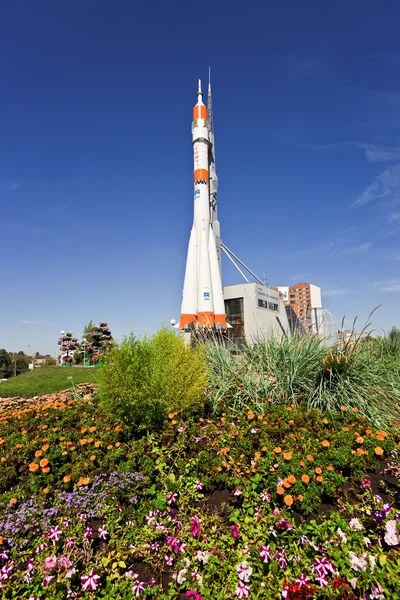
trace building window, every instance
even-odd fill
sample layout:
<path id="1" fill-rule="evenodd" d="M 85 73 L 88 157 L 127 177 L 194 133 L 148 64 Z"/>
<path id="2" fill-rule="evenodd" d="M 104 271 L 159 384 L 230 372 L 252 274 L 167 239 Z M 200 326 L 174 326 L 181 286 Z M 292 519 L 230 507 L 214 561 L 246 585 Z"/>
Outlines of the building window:
<path id="1" fill-rule="evenodd" d="M 228 338 L 233 341 L 243 340 L 245 336 L 244 331 L 244 309 L 243 298 L 237 298 L 225 300 L 225 309 L 227 321 L 232 327 L 228 329 Z"/>

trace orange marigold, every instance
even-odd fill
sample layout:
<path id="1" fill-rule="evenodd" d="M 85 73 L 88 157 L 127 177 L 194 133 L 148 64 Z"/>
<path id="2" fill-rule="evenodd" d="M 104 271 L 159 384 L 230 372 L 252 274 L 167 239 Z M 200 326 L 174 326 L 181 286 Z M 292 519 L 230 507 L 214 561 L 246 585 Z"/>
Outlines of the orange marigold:
<path id="1" fill-rule="evenodd" d="M 331 465 L 330 464 L 327 468 L 328 471 L 333 471 L 334 469 L 335 468 Z"/>
<path id="2" fill-rule="evenodd" d="M 282 487 L 277 487 L 277 494 L 279 495 L 283 495 L 285 492 L 284 488 Z"/>
<path id="3" fill-rule="evenodd" d="M 316 478 L 316 479 L 318 482 L 322 482 L 323 481 L 323 477 L 320 475 L 319 474 Z"/>
<path id="4" fill-rule="evenodd" d="M 345 406 L 343 406 L 342 408 L 341 406 L 341 411 L 344 412 L 345 412 L 349 409 Z"/>
<path id="5" fill-rule="evenodd" d="M 275 447 L 273 451 L 274 453 L 278 454 L 283 450 L 279 447 Z"/>
<path id="6" fill-rule="evenodd" d="M 315 468 L 315 473 L 320 474 L 322 473 L 322 469 L 320 467 L 316 467 L 318 468 Z"/>
<path id="7" fill-rule="evenodd" d="M 291 460 L 293 456 L 293 454 L 290 450 L 289 452 L 284 452 L 283 455 L 284 459 L 287 460 Z"/>
<path id="8" fill-rule="evenodd" d="M 291 506 L 293 503 L 293 497 L 290 495 L 286 495 L 284 498 L 284 502 L 287 506 Z"/>
<path id="9" fill-rule="evenodd" d="M 375 454 L 379 456 L 383 455 L 384 452 L 382 448 L 378 446 L 374 448 L 374 450 Z"/>
<path id="10" fill-rule="evenodd" d="M 96 460 L 96 456 L 95 455 L 91 455 L 90 458 L 91 461 L 95 461 Z"/>
<path id="11" fill-rule="evenodd" d="M 45 494 L 49 493 L 50 489 L 47 487 L 43 489 L 43 491 Z"/>
<path id="12" fill-rule="evenodd" d="M 18 499 L 14 497 L 14 498 L 11 499 L 10 502 L 12 505 L 16 505 L 18 503 Z"/>
<path id="13" fill-rule="evenodd" d="M 64 476 L 63 481 L 66 483 L 70 482 L 71 478 L 70 476 Z"/>
<path id="14" fill-rule="evenodd" d="M 312 462 L 313 460 L 314 462 L 314 459 L 312 455 L 308 454 L 306 457 L 308 460 Z"/>
<path id="15" fill-rule="evenodd" d="M 307 474 L 303 474 L 301 477 L 302 482 L 308 484 L 310 480 L 309 476 Z"/>
<path id="16" fill-rule="evenodd" d="M 44 458 L 39 462 L 41 468 L 42 466 L 42 468 L 47 466 L 49 461 L 47 460 L 49 459 Z"/>
<path id="17" fill-rule="evenodd" d="M 37 458 L 41 456 L 42 456 L 43 453 L 42 450 L 38 450 L 36 451 L 35 452 L 35 457 L 37 457 Z"/>
<path id="18" fill-rule="evenodd" d="M 385 437 L 380 434 L 377 434 L 376 437 L 377 440 L 380 441 L 384 441 Z"/>
<path id="19" fill-rule="evenodd" d="M 283 484 L 285 488 L 290 488 L 292 484 L 291 485 L 290 481 L 286 478 L 283 479 Z"/>
<path id="20" fill-rule="evenodd" d="M 297 498 L 298 501 L 302 502 L 304 498 L 303 495 L 298 495 Z"/>
<path id="21" fill-rule="evenodd" d="M 302 468 L 303 467 L 305 466 L 305 462 L 304 461 L 300 461 L 299 464 Z"/>
<path id="22" fill-rule="evenodd" d="M 294 475 L 289 475 L 289 477 L 287 478 L 290 483 L 292 484 L 296 483 L 296 479 Z"/>
<path id="23" fill-rule="evenodd" d="M 355 441 L 356 441 L 356 443 L 362 444 L 364 442 L 364 438 L 362 436 L 358 436 Z"/>
<path id="24" fill-rule="evenodd" d="M 42 468 L 42 472 L 46 474 L 50 472 L 50 466 L 47 466 Z"/>
<path id="25" fill-rule="evenodd" d="M 45 444 L 42 448 L 43 452 L 47 451 L 49 448 L 49 444 Z"/>
<path id="26" fill-rule="evenodd" d="M 111 444 L 107 446 L 108 451 L 109 450 L 112 450 L 113 449 L 113 445 Z"/>
<path id="27" fill-rule="evenodd" d="M 321 443 L 323 447 L 328 447 L 330 446 L 330 442 L 327 440 L 323 440 Z"/>
<path id="28" fill-rule="evenodd" d="M 29 469 L 31 472 L 35 472 L 39 469 L 39 465 L 37 463 L 33 462 L 29 464 Z"/>

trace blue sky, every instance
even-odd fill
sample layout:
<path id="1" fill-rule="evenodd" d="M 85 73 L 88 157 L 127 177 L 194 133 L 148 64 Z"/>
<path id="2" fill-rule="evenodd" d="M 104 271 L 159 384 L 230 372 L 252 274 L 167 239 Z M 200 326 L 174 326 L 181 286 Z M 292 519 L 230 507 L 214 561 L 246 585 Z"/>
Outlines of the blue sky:
<path id="1" fill-rule="evenodd" d="M 0 246 L 2 269 L 0 299 L 0 347 L 55 353 L 60 329 L 72 330 L 78 336 L 89 319 L 108 321 L 115 337 L 152 332 L 162 323 L 179 317 L 187 244 L 193 216 L 191 118 L 198 78 L 206 79 L 209 63 L 212 70 L 221 230 L 224 242 L 262 278 L 264 269 L 270 286 L 308 281 L 322 287 L 323 304 L 338 318 L 365 320 L 375 305 L 383 304 L 372 320 L 377 329 L 400 325 L 400 51 L 398 28 L 400 8 L 397 2 L 315 2 L 218 1 L 205 6 L 183 1 L 135 3 L 130 0 L 56 3 L 45 0 L 39 3 L 17 1 L 3 4 L 0 16 L 0 205 Z M 224 263 L 224 284 L 239 283 L 239 275 Z"/>

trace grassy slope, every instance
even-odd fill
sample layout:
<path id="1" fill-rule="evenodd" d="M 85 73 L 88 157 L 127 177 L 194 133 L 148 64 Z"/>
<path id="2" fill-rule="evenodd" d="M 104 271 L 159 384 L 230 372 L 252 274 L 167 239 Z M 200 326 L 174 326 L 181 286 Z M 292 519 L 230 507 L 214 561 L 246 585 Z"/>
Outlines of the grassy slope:
<path id="1" fill-rule="evenodd" d="M 42 395 L 57 392 L 73 386 L 80 383 L 92 382 L 96 382 L 97 372 L 97 368 L 69 367 L 49 367 L 38 368 L 33 371 L 28 371 L 20 375 L 5 382 L 0 382 L 0 398 L 19 396 L 25 398 L 30 398 L 36 395 Z"/>

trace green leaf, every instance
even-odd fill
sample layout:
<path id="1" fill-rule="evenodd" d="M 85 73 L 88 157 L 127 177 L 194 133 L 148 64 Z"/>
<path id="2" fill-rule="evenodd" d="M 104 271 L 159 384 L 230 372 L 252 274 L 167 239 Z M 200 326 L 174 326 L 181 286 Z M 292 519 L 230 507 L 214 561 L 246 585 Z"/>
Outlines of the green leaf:
<path id="1" fill-rule="evenodd" d="M 118 565 L 120 568 L 124 568 L 125 570 L 126 566 L 126 563 L 124 561 L 120 561 L 119 560 Z"/>
<path id="2" fill-rule="evenodd" d="M 387 555 L 383 554 L 380 554 L 378 558 L 379 562 L 380 565 L 383 566 L 387 563 Z"/>

